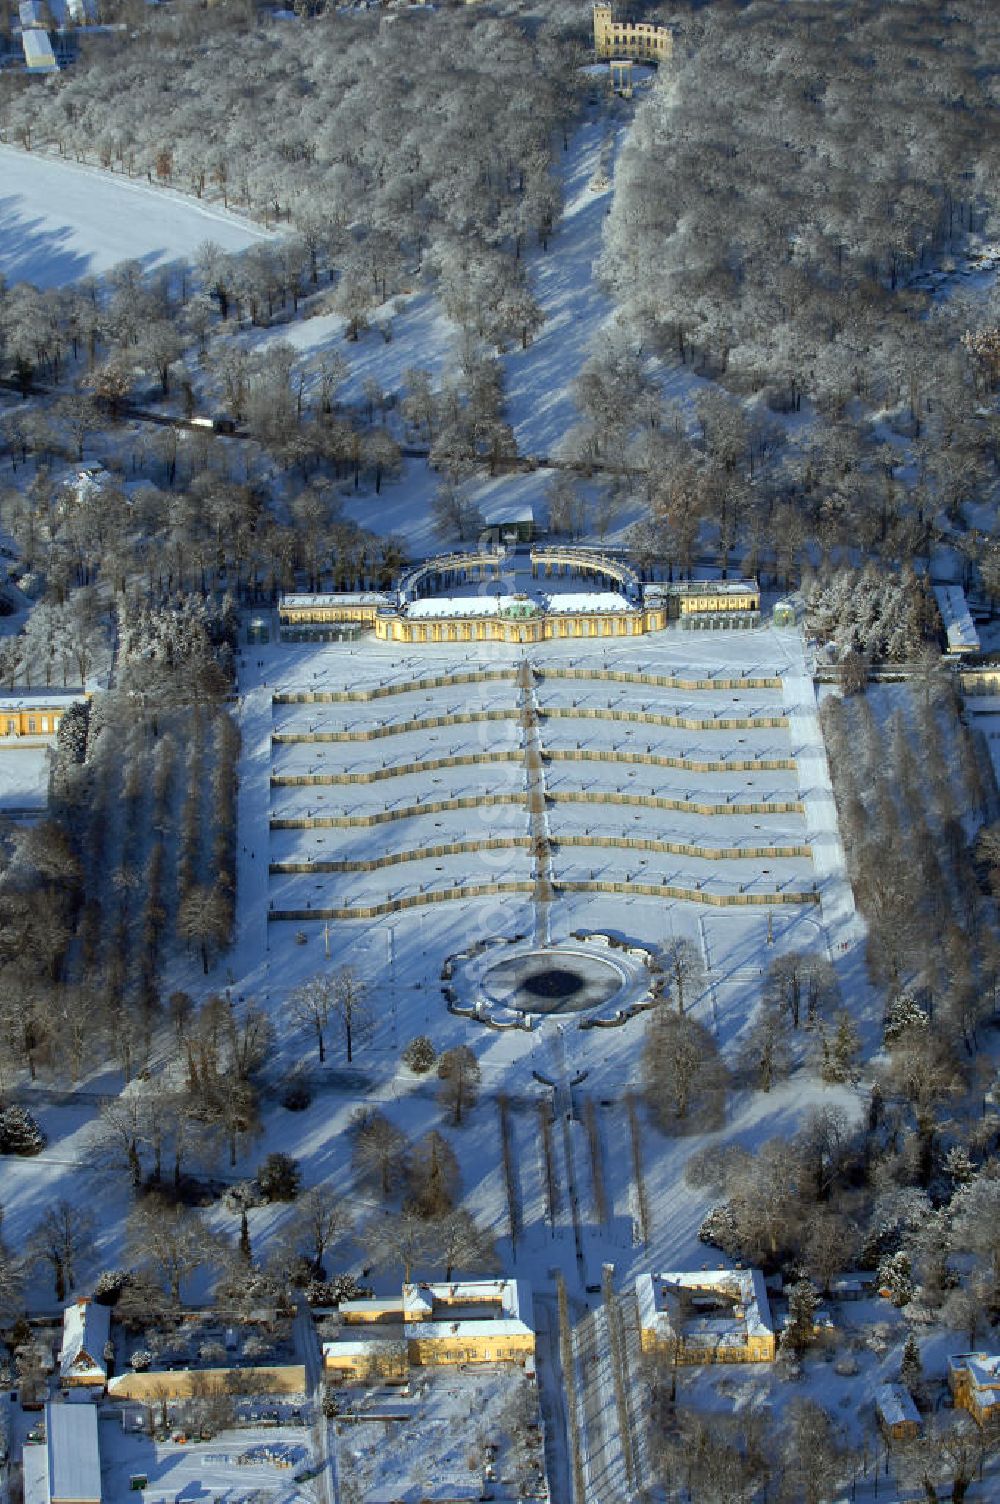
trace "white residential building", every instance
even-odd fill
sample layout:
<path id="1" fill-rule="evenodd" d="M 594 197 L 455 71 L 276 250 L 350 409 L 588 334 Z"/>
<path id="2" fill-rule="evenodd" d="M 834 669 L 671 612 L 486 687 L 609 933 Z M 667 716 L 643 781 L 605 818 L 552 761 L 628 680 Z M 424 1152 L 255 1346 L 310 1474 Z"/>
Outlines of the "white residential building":
<path id="1" fill-rule="evenodd" d="M 64 1308 L 62 1345 L 59 1358 L 61 1380 L 66 1385 L 106 1385 L 108 1374 L 104 1351 L 110 1337 L 110 1309 L 85 1298 Z"/>

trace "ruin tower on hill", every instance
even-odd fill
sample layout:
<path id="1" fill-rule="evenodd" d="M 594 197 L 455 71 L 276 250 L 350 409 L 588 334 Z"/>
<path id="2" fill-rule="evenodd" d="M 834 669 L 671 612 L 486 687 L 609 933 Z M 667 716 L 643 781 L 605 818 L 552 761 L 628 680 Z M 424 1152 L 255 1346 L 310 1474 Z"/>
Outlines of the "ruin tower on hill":
<path id="1" fill-rule="evenodd" d="M 594 50 L 596 59 L 630 59 L 634 61 L 658 64 L 669 60 L 672 55 L 673 38 L 671 30 L 667 27 L 650 22 L 637 22 L 620 18 L 610 3 L 600 3 L 593 6 Z"/>

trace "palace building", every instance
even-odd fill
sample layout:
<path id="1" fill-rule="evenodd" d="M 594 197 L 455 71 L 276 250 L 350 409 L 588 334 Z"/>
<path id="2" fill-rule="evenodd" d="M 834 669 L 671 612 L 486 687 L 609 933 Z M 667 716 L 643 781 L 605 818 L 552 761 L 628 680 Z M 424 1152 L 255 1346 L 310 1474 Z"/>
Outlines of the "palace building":
<path id="1" fill-rule="evenodd" d="M 405 644 L 481 643 L 535 644 L 555 639 L 631 637 L 660 630 L 676 619 L 684 627 L 757 625 L 761 595 L 755 580 L 715 580 L 645 583 L 621 557 L 582 547 L 534 546 L 528 551 L 501 547 L 440 556 L 415 565 L 401 577 L 394 592 L 282 595 L 278 609 L 282 637 L 291 638 L 373 632 L 377 640 Z"/>
<path id="2" fill-rule="evenodd" d="M 324 1370 L 330 1378 L 348 1382 L 375 1377 L 387 1380 L 404 1380 L 410 1367 L 465 1363 L 508 1362 L 526 1365 L 533 1361 L 535 1348 L 530 1289 L 524 1281 L 499 1279 L 485 1281 L 405 1284 L 399 1297 L 341 1302 L 337 1312 L 342 1326 L 336 1337 L 323 1345 Z"/>
<path id="3" fill-rule="evenodd" d="M 995 1422 L 1000 1415 L 1000 1355 L 974 1352 L 950 1357 L 948 1361 L 948 1382 L 956 1407 L 966 1410 L 981 1425 Z"/>
<path id="4" fill-rule="evenodd" d="M 776 1338 L 763 1276 L 757 1269 L 644 1274 L 635 1281 L 642 1351 L 662 1354 L 681 1364 L 755 1362 L 773 1361 L 776 1350 Z"/>
<path id="5" fill-rule="evenodd" d="M 25 691 L 13 696 L 0 696 L 0 739 L 48 737 L 55 735 L 62 717 L 72 705 L 85 702 L 88 697 L 81 693 L 54 693 L 47 691 Z"/>

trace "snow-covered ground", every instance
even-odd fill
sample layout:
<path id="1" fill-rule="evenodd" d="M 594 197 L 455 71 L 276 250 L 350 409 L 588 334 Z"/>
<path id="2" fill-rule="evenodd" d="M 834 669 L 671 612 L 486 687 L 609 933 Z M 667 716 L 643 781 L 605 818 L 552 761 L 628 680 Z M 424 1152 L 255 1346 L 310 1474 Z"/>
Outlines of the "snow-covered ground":
<path id="1" fill-rule="evenodd" d="M 696 1267 L 705 1257 L 696 1233 L 709 1199 L 683 1184 L 682 1165 L 701 1138 L 668 1140 L 649 1130 L 645 1149 L 653 1222 L 647 1247 L 638 1239 L 624 1094 L 635 1082 L 645 1029 L 641 1017 L 618 1029 L 579 1030 L 576 1017 L 550 1018 L 528 1031 L 496 1033 L 448 1011 L 440 989 L 441 963 L 476 937 L 532 933 L 535 916 L 528 892 L 469 901 L 450 899 L 371 922 L 268 921 L 269 907 L 317 908 L 474 881 L 531 879 L 530 847 L 484 848 L 488 839 L 528 836 L 515 651 L 501 647 L 394 649 L 366 639 L 352 645 L 277 644 L 245 651 L 241 668 L 240 941 L 228 963 L 235 993 L 264 1001 L 280 1024 L 275 1079 L 298 1063 L 316 1082 L 315 1102 L 301 1114 L 269 1109 L 266 1142 L 301 1157 L 307 1182 L 324 1178 L 346 1193 L 353 1183 L 346 1123 L 359 1100 L 379 1104 L 412 1136 L 441 1123 L 434 1084 L 400 1067 L 399 1052 L 411 1036 L 427 1032 L 438 1049 L 465 1042 L 477 1052 L 487 1090 L 509 1093 L 523 1232 L 511 1247 L 492 1103 L 485 1101 L 455 1135 L 468 1205 L 498 1236 L 503 1264 L 551 1292 L 551 1269 L 561 1267 L 579 1295 L 612 1256 L 624 1281 L 644 1267 Z M 796 632 L 707 634 L 670 631 L 623 643 L 565 643 L 532 650 L 539 707 L 570 715 L 542 715 L 540 737 L 545 751 L 591 750 L 595 761 L 548 761 L 544 774 L 554 794 L 585 788 L 687 797 L 712 789 L 721 803 L 747 794 L 803 801 L 805 814 L 712 816 L 622 804 L 549 803 L 556 878 L 589 878 L 591 868 L 618 881 L 687 877 L 719 891 L 747 885 L 819 888 L 822 903 L 726 909 L 624 893 L 559 895 L 552 909 L 552 939 L 559 942 L 576 929 L 603 930 L 653 946 L 674 934 L 690 936 L 708 962 L 711 985 L 694 1007 L 730 1053 L 759 1006 L 762 969 L 776 949 L 829 947 L 846 976 L 857 956 L 832 843 L 819 864 L 814 847 L 831 834 L 810 806 L 825 790 L 814 710 L 798 694 L 804 660 Z M 283 1017 L 282 1000 L 299 980 L 343 961 L 364 975 L 375 1003 L 370 1035 L 358 1046 L 350 1073 L 335 1032 L 322 1071 L 308 1039 Z M 611 1209 L 606 1223 L 598 1218 L 583 1126 L 574 1119 L 559 1146 L 562 1200 L 554 1220 L 547 1216 L 536 1103 L 548 1094 L 534 1073 L 597 1099 Z M 727 1130 L 751 1144 L 791 1128 L 810 1103 L 855 1101 L 853 1089 L 823 1088 L 811 1077 L 763 1097 L 737 1096 Z M 649 675 L 781 677 L 783 690 L 698 691 L 558 678 L 556 670 L 607 667 Z M 366 690 L 428 675 L 465 673 L 479 664 L 510 679 L 340 703 L 271 704 L 274 693 Z M 634 837 L 729 845 L 811 844 L 815 858 L 732 858 L 719 862 L 625 846 Z M 695 731 L 611 719 L 618 710 L 703 711 L 703 718 L 783 716 L 787 699 L 794 705 L 794 726 Z M 614 753 L 647 752 L 717 760 L 791 757 L 791 769 L 709 772 L 612 761 Z M 463 850 L 363 871 L 268 871 L 270 863 L 360 862 L 460 842 Z M 333 819 L 395 815 L 381 824 L 269 830 L 270 818 L 322 809 Z M 504 716 L 371 737 L 372 730 L 433 715 L 493 711 Z M 463 795 L 472 808 L 400 815 L 403 806 Z M 577 1262 L 565 1153 L 571 1153 L 583 1258 Z M 370 781 L 271 786 L 271 777 L 306 776 L 345 780 L 359 773 Z M 272 1236 L 280 1210 L 251 1212 L 254 1239 Z M 617 847 L 558 846 L 560 836 L 586 840 L 589 834 L 622 838 Z M 356 736 L 350 742 L 275 740 L 324 732 Z M 422 772 L 371 778 L 414 760 L 435 763 Z M 573 711 L 599 708 L 610 717 L 577 719 Z M 511 803 L 487 804 L 483 796 L 509 795 Z M 353 1190 L 362 1215 L 369 1198 Z"/>
<path id="2" fill-rule="evenodd" d="M 307 1467 L 313 1456 L 308 1433 L 303 1427 L 277 1427 L 223 1432 L 207 1442 L 155 1442 L 146 1436 L 124 1432 L 117 1419 L 100 1422 L 103 1497 L 107 1504 L 128 1504 L 134 1497 L 129 1478 L 143 1474 L 149 1481 L 142 1497 L 153 1502 L 203 1498 L 229 1499 L 258 1497 L 272 1504 L 289 1504 L 304 1497 L 302 1488 L 294 1482 L 294 1474 Z"/>
<path id="3" fill-rule="evenodd" d="M 210 240 L 228 251 L 239 251 L 269 235 L 260 226 L 181 194 L 96 169 L 0 146 L 0 272 L 10 284 L 25 280 L 41 287 L 59 287 L 87 275 L 102 274 L 126 259 L 137 259 L 145 269 L 182 258 L 192 260 L 200 244 Z"/>
<path id="4" fill-rule="evenodd" d="M 594 280 L 593 266 L 600 253 L 604 222 L 611 200 L 610 180 L 601 187 L 592 186 L 600 167 L 602 148 L 608 135 L 608 122 L 602 117 L 581 126 L 560 162 L 564 210 L 547 250 L 533 249 L 527 259 L 529 283 L 545 314 L 545 323 L 526 351 L 516 350 L 505 358 L 508 420 L 512 423 L 519 452 L 543 456 L 560 454 L 567 433 L 578 420 L 571 385 L 591 351 L 591 344 L 613 316 L 613 306 Z M 616 148 L 624 134 L 625 125 L 619 125 L 612 139 Z"/>
<path id="5" fill-rule="evenodd" d="M 20 744 L 0 738 L 0 812 L 9 814 L 14 812 L 41 811 L 48 804 L 49 746 L 44 744 Z"/>

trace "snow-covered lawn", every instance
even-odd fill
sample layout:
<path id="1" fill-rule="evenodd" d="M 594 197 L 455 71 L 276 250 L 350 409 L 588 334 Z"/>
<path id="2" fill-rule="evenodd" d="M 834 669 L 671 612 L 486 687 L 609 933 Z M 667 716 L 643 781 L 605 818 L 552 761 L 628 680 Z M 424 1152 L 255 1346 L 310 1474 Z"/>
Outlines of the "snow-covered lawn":
<path id="1" fill-rule="evenodd" d="M 353 645 L 272 644 L 245 654 L 241 671 L 244 741 L 240 820 L 241 941 L 229 964 L 237 995 L 253 995 L 271 1010 L 280 1026 L 274 1080 L 300 1064 L 315 1081 L 314 1103 L 301 1114 L 268 1108 L 267 1145 L 299 1156 L 307 1183 L 323 1178 L 346 1193 L 352 1184 L 348 1122 L 359 1101 L 379 1105 L 412 1137 L 442 1123 L 434 1079 L 418 1079 L 399 1064 L 406 1040 L 426 1032 L 439 1050 L 465 1042 L 477 1052 L 487 1093 L 508 1092 L 523 1232 L 511 1249 L 494 1103 L 487 1098 L 453 1136 L 469 1209 L 498 1236 L 503 1264 L 551 1292 L 551 1269 L 561 1267 L 574 1290 L 598 1278 L 602 1260 L 614 1257 L 621 1282 L 647 1267 L 697 1267 L 706 1257 L 696 1232 L 709 1200 L 683 1183 L 682 1164 L 703 1138 L 669 1140 L 650 1130 L 644 1148 L 653 1215 L 649 1246 L 638 1244 L 624 1093 L 636 1085 L 645 1026 L 639 1017 L 616 1029 L 580 1030 L 574 1017 L 547 1019 L 530 1030 L 498 1033 L 447 1011 L 439 975 L 444 958 L 486 935 L 532 935 L 535 917 L 530 893 L 441 902 L 374 922 L 268 922 L 268 905 L 306 909 L 467 882 L 531 878 L 530 851 L 525 845 L 451 853 L 360 872 L 268 873 L 269 863 L 364 860 L 439 845 L 528 835 L 523 762 L 488 761 L 484 753 L 520 750 L 521 730 L 514 718 L 365 738 L 377 726 L 444 712 L 518 705 L 513 679 L 336 704 L 273 705 L 273 691 L 367 689 L 478 666 L 514 675 L 519 655 L 502 647 L 395 649 L 365 639 Z M 551 708 L 602 704 L 699 705 L 721 714 L 782 714 L 791 700 L 799 726 L 695 732 L 617 722 L 542 717 L 542 745 L 565 750 L 579 740 L 610 756 L 594 762 L 549 762 L 553 793 L 587 781 L 612 793 L 632 782 L 647 792 L 694 794 L 706 785 L 741 797 L 759 777 L 759 790 L 805 800 L 807 814 L 707 817 L 644 807 L 551 803 L 548 811 L 557 877 L 587 878 L 592 867 L 617 880 L 685 874 L 708 885 L 787 884 L 800 889 L 818 880 L 823 905 L 787 905 L 768 911 L 762 908 L 724 910 L 627 894 L 562 894 L 552 908 L 552 939 L 563 940 L 575 929 L 608 931 L 656 946 L 672 934 L 690 936 L 709 964 L 711 985 L 694 1006 L 728 1054 L 736 1048 L 759 1003 L 762 973 L 771 954 L 788 948 L 829 949 L 848 978 L 857 946 L 840 953 L 841 913 L 828 934 L 827 897 L 840 897 L 835 847 L 823 872 L 807 858 L 736 858 L 723 862 L 626 848 L 558 846 L 559 836 L 635 836 L 718 844 L 739 845 L 798 844 L 824 832 L 809 812 L 813 789 L 824 792 L 807 705 L 799 706 L 802 647 L 795 632 L 700 634 L 670 631 L 623 644 L 552 644 L 531 653 L 542 672 L 536 694 Z M 341 1037 L 331 1033 L 327 1066 L 319 1068 L 310 1039 L 289 1021 L 281 1005 L 297 981 L 345 962 L 371 984 L 373 1025 L 347 1074 Z M 606 1224 L 597 1215 L 586 1137 L 580 1121 L 555 1138 L 562 1198 L 553 1221 L 547 1214 L 536 1105 L 550 1092 L 537 1077 L 563 1084 L 577 1078 L 579 1097 L 598 1101 L 610 1212 Z M 823 1088 L 811 1077 L 761 1097 L 736 1095 L 725 1131 L 754 1144 L 793 1127 L 809 1105 L 829 1100 L 853 1105 L 854 1090 Z M 691 691 L 544 676 L 544 669 L 589 667 L 689 677 L 781 675 L 786 691 Z M 292 806 L 351 816 L 459 794 L 481 800 L 474 808 L 410 815 L 377 826 L 268 830 L 271 816 Z M 635 747 L 673 754 L 796 758 L 795 770 L 693 774 L 687 770 L 615 763 L 609 754 Z M 455 754 L 480 761 L 356 784 L 271 787 L 271 773 L 335 777 Z M 350 725 L 357 742 L 271 742 L 272 730 L 309 735 Z M 250 1217 L 255 1249 L 263 1252 L 283 1214 L 265 1208 Z M 567 1143 L 572 1159 L 584 1263 L 579 1267 L 567 1192 Z M 353 1190 L 359 1216 L 376 1207 L 367 1193 Z M 506 792 L 515 803 L 488 806 L 481 796 Z"/>
<path id="2" fill-rule="evenodd" d="M 228 251 L 238 251 L 269 235 L 260 226 L 181 194 L 77 164 L 55 160 L 0 146 L 0 272 L 10 284 L 25 280 L 43 288 L 65 285 L 84 276 L 102 274 L 126 259 L 137 259 L 145 269 L 182 258 L 191 260 L 200 245 L 210 239 Z"/>
<path id="3" fill-rule="evenodd" d="M 294 1483 L 294 1474 L 309 1465 L 312 1455 L 308 1431 L 301 1427 L 278 1427 L 224 1432 L 207 1442 L 155 1442 L 145 1436 L 124 1433 L 118 1420 L 104 1420 L 100 1425 L 103 1495 L 108 1504 L 127 1504 L 135 1497 L 129 1486 L 131 1475 L 145 1475 L 149 1483 L 143 1497 L 151 1501 L 203 1498 L 207 1497 L 231 1499 L 252 1497 L 281 1504 L 303 1498 L 303 1490 Z M 282 1456 L 286 1466 L 270 1460 Z"/>
<path id="4" fill-rule="evenodd" d="M 42 744 L 17 744 L 9 740 L 0 739 L 0 811 L 7 813 L 18 811 L 41 811 L 48 804 L 49 746 Z"/>
<path id="5" fill-rule="evenodd" d="M 366 1395 L 346 1389 L 340 1399 L 346 1419 L 335 1421 L 339 1479 L 359 1485 L 368 1504 L 395 1504 L 396 1500 L 432 1498 L 462 1499 L 493 1498 L 500 1500 L 535 1497 L 515 1487 L 515 1474 L 533 1483 L 539 1480 L 530 1458 L 542 1459 L 542 1442 L 535 1387 L 516 1366 L 500 1366 L 421 1371 L 406 1394 L 385 1390 Z"/>

